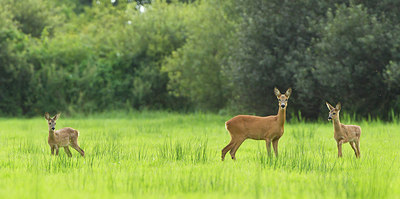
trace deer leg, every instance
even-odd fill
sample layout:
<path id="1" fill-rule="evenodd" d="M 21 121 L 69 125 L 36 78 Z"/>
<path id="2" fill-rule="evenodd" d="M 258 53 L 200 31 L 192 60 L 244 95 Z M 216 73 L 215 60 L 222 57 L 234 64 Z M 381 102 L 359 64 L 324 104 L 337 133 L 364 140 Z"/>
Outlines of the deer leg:
<path id="1" fill-rule="evenodd" d="M 360 146 L 360 141 L 358 140 L 356 141 L 355 142 L 356 147 L 358 154 L 358 159 L 360 156 L 360 149 L 359 144 Z"/>
<path id="2" fill-rule="evenodd" d="M 54 146 L 50 146 L 51 148 L 51 155 L 55 155 L 54 154 L 55 147 Z"/>
<path id="3" fill-rule="evenodd" d="M 233 139 L 232 139 L 228 145 L 222 149 L 222 151 L 221 160 L 224 161 L 225 156 L 228 151 L 232 149 L 234 144 Z"/>
<path id="4" fill-rule="evenodd" d="M 267 139 L 266 140 L 266 146 L 268 154 L 268 156 L 271 156 L 271 140 Z"/>
<path id="5" fill-rule="evenodd" d="M 240 146 L 244 141 L 246 139 L 241 139 L 237 141 L 236 141 L 233 147 L 230 151 L 230 154 L 233 160 L 236 160 L 235 155 L 236 152 Z"/>
<path id="6" fill-rule="evenodd" d="M 353 142 L 349 142 L 350 146 L 351 146 L 355 153 L 356 157 L 358 157 L 358 153 L 356 147 L 355 148 L 355 143 Z"/>
<path id="7" fill-rule="evenodd" d="M 83 150 L 76 144 L 72 144 L 74 145 L 71 145 L 71 147 L 78 151 L 84 158 L 84 154 L 85 155 Z"/>
<path id="8" fill-rule="evenodd" d="M 273 148 L 275 153 L 275 156 L 278 157 L 278 143 L 279 139 L 276 139 L 272 141 Z"/>
<path id="9" fill-rule="evenodd" d="M 83 149 L 82 149 L 78 146 L 82 153 L 81 154 L 84 158 L 85 154 L 85 153 Z"/>
<path id="10" fill-rule="evenodd" d="M 67 157 L 72 157 L 72 153 L 70 151 L 68 146 L 64 147 L 64 149 L 65 153 L 69 156 Z"/>
<path id="11" fill-rule="evenodd" d="M 338 156 L 339 158 L 342 157 L 342 141 L 338 141 L 337 143 L 338 151 Z"/>
<path id="12" fill-rule="evenodd" d="M 58 146 L 55 146 L 56 153 L 57 157 L 59 154 L 59 150 Z"/>

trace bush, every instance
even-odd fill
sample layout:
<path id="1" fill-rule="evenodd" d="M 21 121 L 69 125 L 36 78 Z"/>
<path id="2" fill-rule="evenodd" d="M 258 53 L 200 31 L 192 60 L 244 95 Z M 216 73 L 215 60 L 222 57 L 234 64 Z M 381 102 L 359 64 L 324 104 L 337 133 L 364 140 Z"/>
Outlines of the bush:
<path id="1" fill-rule="evenodd" d="M 232 2 L 227 1 L 222 6 L 220 2 L 211 2 L 207 4 L 198 4 L 192 11 L 193 18 L 186 19 L 188 34 L 186 42 L 182 47 L 173 52 L 171 56 L 167 58 L 162 70 L 167 72 L 170 79 L 168 86 L 173 95 L 185 97 L 190 100 L 196 109 L 218 111 L 226 106 L 230 92 L 226 75 L 223 70 L 226 65 L 226 59 L 229 55 L 229 49 L 234 42 L 234 34 L 235 22 L 222 10 L 233 6 Z"/>

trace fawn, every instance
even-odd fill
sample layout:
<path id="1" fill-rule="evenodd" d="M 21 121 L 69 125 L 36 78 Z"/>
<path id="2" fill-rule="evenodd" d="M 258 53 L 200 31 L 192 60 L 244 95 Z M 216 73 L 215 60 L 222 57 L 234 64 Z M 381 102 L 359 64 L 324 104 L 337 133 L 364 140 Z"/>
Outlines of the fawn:
<path id="1" fill-rule="evenodd" d="M 229 133 L 230 133 L 231 139 L 230 143 L 222 149 L 222 154 L 221 159 L 223 161 L 227 152 L 230 151 L 230 154 L 233 160 L 236 160 L 235 155 L 236 152 L 242 143 L 248 138 L 256 140 L 266 140 L 266 146 L 269 156 L 271 156 L 271 141 L 273 146 L 276 158 L 278 155 L 278 142 L 280 138 L 284 132 L 284 126 L 286 115 L 286 111 L 287 103 L 293 89 L 289 88 L 284 95 L 276 88 L 274 88 L 274 92 L 278 100 L 279 106 L 278 114 L 270 116 L 264 117 L 255 116 L 247 115 L 239 115 L 234 117 L 225 123 L 225 126 Z"/>
<path id="2" fill-rule="evenodd" d="M 55 130 L 56 121 L 59 119 L 60 115 L 60 113 L 59 113 L 52 118 L 50 118 L 49 113 L 45 112 L 45 118 L 48 122 L 49 130 L 48 144 L 50 145 L 51 149 L 51 154 L 54 155 L 54 150 L 56 151 L 56 155 L 60 154 L 59 153 L 59 147 L 64 147 L 64 150 L 69 157 L 73 157 L 69 149 L 69 145 L 70 146 L 76 150 L 83 156 L 85 155 L 84 151 L 78 146 L 78 140 L 79 132 L 76 130 L 72 128 L 67 127 L 56 131 Z"/>
<path id="3" fill-rule="evenodd" d="M 339 117 L 339 113 L 341 109 L 341 105 L 340 102 L 334 107 L 327 102 L 325 103 L 330 111 L 328 117 L 328 121 L 333 120 L 334 133 L 334 137 L 337 143 L 338 153 L 338 157 L 342 157 L 342 144 L 345 143 L 349 142 L 350 145 L 354 151 L 357 158 L 361 157 L 360 156 L 360 146 L 359 148 L 360 142 L 361 128 L 360 126 L 352 125 L 344 125 L 340 123 Z"/>

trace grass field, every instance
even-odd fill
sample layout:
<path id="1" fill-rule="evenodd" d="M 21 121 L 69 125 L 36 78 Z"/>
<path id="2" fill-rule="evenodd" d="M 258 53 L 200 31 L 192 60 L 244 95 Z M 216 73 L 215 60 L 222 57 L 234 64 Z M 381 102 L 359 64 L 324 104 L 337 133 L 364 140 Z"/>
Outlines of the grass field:
<path id="1" fill-rule="evenodd" d="M 48 128 L 44 118 L 24 119 L 0 119 L 0 198 L 145 198 L 318 198 L 400 198 L 400 127 L 399 123 L 367 122 L 351 122 L 362 127 L 361 144 L 361 159 L 356 159 L 349 144 L 343 145 L 343 159 L 338 159 L 332 124 L 328 122 L 310 123 L 286 123 L 285 132 L 279 143 L 280 158 L 268 158 L 264 141 L 246 140 L 236 153 L 237 161 L 231 160 L 228 152 L 225 162 L 220 161 L 221 150 L 231 139 L 223 123 L 231 117 L 208 114 L 183 114 L 160 112 L 147 112 L 142 113 L 122 114 L 115 113 L 85 118 L 67 118 L 62 115 L 57 124 L 56 129 L 69 126 L 78 129 L 80 133 L 79 141 L 86 154 L 85 158 L 80 157 L 79 153 L 72 149 L 73 157 L 69 159 L 62 148 L 59 157 L 51 156 L 47 142 Z M 342 123 L 348 124 L 349 120 L 341 119 Z"/>

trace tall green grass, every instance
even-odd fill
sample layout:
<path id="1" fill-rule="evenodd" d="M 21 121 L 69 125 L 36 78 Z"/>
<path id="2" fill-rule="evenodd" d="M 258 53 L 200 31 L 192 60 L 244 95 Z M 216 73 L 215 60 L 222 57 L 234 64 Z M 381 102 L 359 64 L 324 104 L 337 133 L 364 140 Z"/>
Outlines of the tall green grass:
<path id="1" fill-rule="evenodd" d="M 342 123 L 358 124 L 362 127 L 361 144 L 361 159 L 356 159 L 354 153 L 348 144 L 343 145 L 343 158 L 338 159 L 332 124 L 326 121 L 316 123 L 290 122 L 285 125 L 285 133 L 279 142 L 280 158 L 268 157 L 264 141 L 246 140 L 236 153 L 237 161 L 231 160 L 228 152 L 225 162 L 220 161 L 221 149 L 229 142 L 230 137 L 223 124 L 231 117 L 208 114 L 180 114 L 161 112 L 134 113 L 127 114 L 110 113 L 97 116 L 84 116 L 77 118 L 61 118 L 57 123 L 57 128 L 70 126 L 80 131 L 79 143 L 86 153 L 85 159 L 72 149 L 73 157 L 69 159 L 62 148 L 58 157 L 50 156 L 50 149 L 47 144 L 48 128 L 44 118 L 24 119 L 0 119 L 0 198 L 156 198 L 283 198 L 400 198 L 400 192 L 400 126 L 399 122 L 389 123 L 377 121 L 355 121 L 350 117 L 341 119 Z"/>

